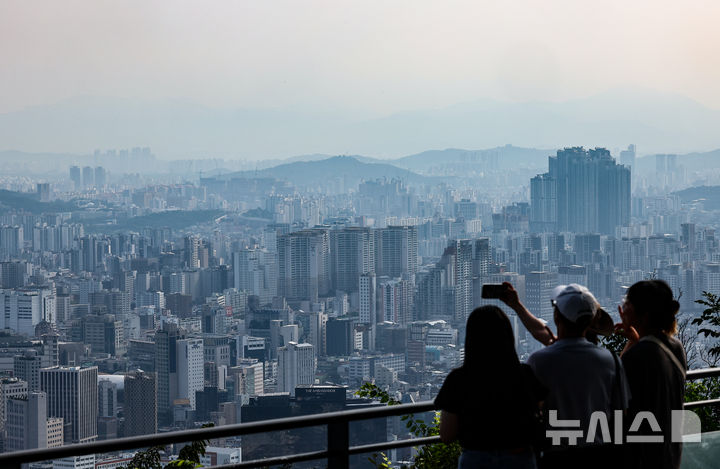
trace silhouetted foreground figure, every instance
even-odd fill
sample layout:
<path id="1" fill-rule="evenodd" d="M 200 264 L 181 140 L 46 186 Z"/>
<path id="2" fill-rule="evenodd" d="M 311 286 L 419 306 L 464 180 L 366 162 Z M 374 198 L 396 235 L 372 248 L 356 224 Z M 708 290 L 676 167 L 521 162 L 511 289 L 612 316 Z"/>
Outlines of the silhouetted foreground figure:
<path id="1" fill-rule="evenodd" d="M 463 449 L 459 464 L 460 469 L 479 468 L 536 468 L 533 443 L 537 430 L 537 411 L 546 391 L 540 384 L 529 367 L 520 363 L 516 353 L 512 328 L 509 320 L 502 310 L 494 306 L 484 306 L 474 310 L 468 318 L 466 331 L 464 364 L 449 373 L 435 400 L 436 407 L 441 410 L 440 434 L 443 441 L 448 442 L 458 439 Z"/>
<path id="2" fill-rule="evenodd" d="M 548 430 L 553 432 L 566 431 L 579 434 L 576 440 L 562 435 L 557 441 L 547 441 L 539 465 L 544 468 L 578 468 L 611 467 L 619 456 L 618 447 L 611 441 L 606 441 L 603 433 L 593 420 L 593 414 L 601 413 L 609 428 L 613 428 L 614 411 L 626 409 L 628 404 L 628 386 L 624 371 L 619 359 L 611 352 L 588 341 L 586 335 L 590 327 L 606 314 L 599 306 L 597 301 L 587 288 L 576 284 L 558 287 L 553 291 L 554 321 L 557 327 L 558 338 L 551 345 L 532 354 L 528 359 L 528 363 L 541 383 L 550 390 L 544 406 Z M 592 426 L 598 430 L 593 435 L 590 430 Z M 562 421 L 575 423 L 557 423 Z"/>
<path id="3" fill-rule="evenodd" d="M 619 309 L 623 322 L 615 327 L 629 339 L 621 356 L 630 385 L 631 397 L 626 423 L 631 424 L 639 412 L 648 411 L 656 418 L 663 435 L 663 443 L 635 443 L 626 445 L 628 467 L 639 468 L 680 468 L 682 444 L 672 442 L 672 411 L 683 409 L 686 370 L 687 366 L 684 348 L 678 340 L 672 337 L 676 332 L 679 304 L 673 297 L 672 291 L 665 281 L 658 280 L 640 281 L 631 286 L 623 303 Z M 645 425 L 632 434 L 656 435 L 645 421 Z"/>

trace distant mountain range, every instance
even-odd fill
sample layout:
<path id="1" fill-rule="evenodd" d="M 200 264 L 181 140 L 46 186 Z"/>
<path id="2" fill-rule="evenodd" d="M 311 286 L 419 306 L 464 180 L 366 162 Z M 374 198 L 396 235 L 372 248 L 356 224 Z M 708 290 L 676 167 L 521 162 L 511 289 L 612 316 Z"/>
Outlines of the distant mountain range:
<path id="1" fill-rule="evenodd" d="M 49 105 L 0 114 L 0 148 L 37 152 L 60 152 L 86 154 L 97 148 L 126 148 L 136 146 L 150 146 L 161 159 L 204 158 L 208 157 L 259 161 L 295 154 L 321 155 L 356 154 L 374 155 L 385 158 L 418 153 L 430 148 L 499 148 L 508 143 L 529 148 L 557 148 L 576 145 L 601 146 L 616 150 L 635 142 L 641 153 L 683 153 L 720 148 L 720 112 L 681 96 L 638 89 L 619 89 L 586 98 L 559 102 L 514 103 L 491 100 L 479 100 L 438 109 L 409 111 L 378 118 L 360 118 L 350 112 L 321 113 L 304 110 L 215 109 L 176 100 L 140 100 L 94 97 L 80 97 Z"/>

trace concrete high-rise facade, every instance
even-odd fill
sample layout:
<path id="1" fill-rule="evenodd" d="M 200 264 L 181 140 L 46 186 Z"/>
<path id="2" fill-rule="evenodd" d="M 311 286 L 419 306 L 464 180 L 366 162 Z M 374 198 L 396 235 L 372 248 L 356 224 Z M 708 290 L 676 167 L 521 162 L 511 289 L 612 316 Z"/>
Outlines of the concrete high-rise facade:
<path id="1" fill-rule="evenodd" d="M 133 436 L 157 433 L 158 427 L 157 386 L 157 381 L 154 373 L 148 373 L 140 371 L 136 371 L 125 376 L 124 383 L 124 389 L 125 403 L 124 407 L 125 419 L 125 436 Z"/>
<path id="2" fill-rule="evenodd" d="M 40 390 L 40 370 L 42 367 L 42 356 L 38 354 L 36 350 L 26 352 L 24 355 L 13 357 L 13 370 L 14 376 L 27 382 L 29 392 L 30 391 L 36 391 Z"/>
<path id="3" fill-rule="evenodd" d="M 63 418 L 66 427 L 65 440 L 69 443 L 84 443 L 96 440 L 98 435 L 97 429 L 98 407 L 98 372 L 97 367 L 57 367 L 43 368 L 40 373 L 41 390 L 47 394 L 48 406 L 48 416 Z"/>
<path id="4" fill-rule="evenodd" d="M 367 325 L 369 333 L 368 336 L 368 350 L 375 350 L 375 340 L 376 326 L 378 318 L 377 311 L 377 278 L 374 272 L 359 275 L 359 322 Z"/>
<path id="5" fill-rule="evenodd" d="M 278 294 L 292 301 L 308 300 L 315 303 L 320 296 L 327 296 L 330 291 L 330 260 L 328 231 L 324 229 L 313 229 L 294 232 L 280 236 L 277 241 L 279 265 L 279 277 Z"/>
<path id="6" fill-rule="evenodd" d="M 48 443 L 47 395 L 43 392 L 31 392 L 25 397 L 16 397 L 8 399 L 6 405 L 7 414 L 6 423 L 6 441 L 5 450 L 9 452 L 29 449 L 46 448 Z"/>
<path id="7" fill-rule="evenodd" d="M 400 277 L 404 274 L 408 275 L 410 280 L 414 282 L 414 277 L 417 270 L 417 252 L 418 248 L 417 231 L 417 226 L 388 226 L 387 228 L 376 230 L 376 274 L 396 278 Z"/>
<path id="8" fill-rule="evenodd" d="M 300 385 L 313 385 L 316 367 L 313 347 L 311 344 L 290 342 L 286 345 L 278 349 L 278 381 L 277 388 L 278 392 L 289 392 L 293 397 L 295 394 L 295 388 Z"/>
<path id="9" fill-rule="evenodd" d="M 553 324 L 553 307 L 551 303 L 552 290 L 558 285 L 558 274 L 553 272 L 530 272 L 525 277 L 526 304 L 528 309 L 533 312 L 536 316 L 546 321 L 550 324 Z"/>
<path id="10" fill-rule="evenodd" d="M 0 438 L 4 434 L 7 412 L 6 413 L 8 399 L 13 398 L 26 398 L 28 393 L 28 383 L 22 380 L 17 378 L 4 377 L 0 379 Z"/>
<path id="11" fill-rule="evenodd" d="M 560 149 L 555 157 L 549 157 L 549 172 L 531 179 L 531 229 L 538 231 L 597 233 L 614 235 L 616 227 L 628 225 L 630 220 L 631 175 L 629 167 L 616 164 L 609 151 L 603 148 L 586 150 L 581 147 Z"/>
<path id="12" fill-rule="evenodd" d="M 204 390 L 204 352 L 202 339 L 183 339 L 176 342 L 177 380 L 177 394 L 178 398 L 184 398 L 189 400 L 192 409 L 196 410 L 196 397 L 195 392 Z"/>
<path id="13" fill-rule="evenodd" d="M 375 248 L 374 244 L 375 238 L 374 234 L 370 228 L 362 227 L 348 227 L 330 232 L 331 251 L 331 261 L 333 289 L 350 294 L 358 291 L 360 275 L 375 271 Z"/>
<path id="14" fill-rule="evenodd" d="M 177 396 L 177 341 L 184 338 L 184 332 L 177 325 L 170 323 L 164 323 L 162 329 L 156 332 L 155 337 L 155 369 L 157 374 L 158 388 L 158 413 L 160 422 L 166 424 L 171 422 L 171 410 L 172 402 Z"/>

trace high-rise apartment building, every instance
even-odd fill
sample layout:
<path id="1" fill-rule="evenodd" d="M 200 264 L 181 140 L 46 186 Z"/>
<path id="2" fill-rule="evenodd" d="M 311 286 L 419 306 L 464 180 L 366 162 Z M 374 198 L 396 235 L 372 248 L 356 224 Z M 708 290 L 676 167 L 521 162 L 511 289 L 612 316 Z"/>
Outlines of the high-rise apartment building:
<path id="1" fill-rule="evenodd" d="M 76 166 L 71 166 L 69 170 L 69 175 L 70 179 L 73 184 L 75 190 L 80 190 L 82 187 L 82 180 L 81 171 L 80 167 Z"/>
<path id="2" fill-rule="evenodd" d="M 98 372 L 97 367 L 57 367 L 43 368 L 40 373 L 41 389 L 47 394 L 48 406 L 48 416 L 63 418 L 65 425 L 65 441 L 71 443 L 82 443 L 96 440 L 98 435 L 97 428 L 98 406 Z"/>
<path id="3" fill-rule="evenodd" d="M 332 280 L 334 289 L 350 294 L 358 291 L 360 275 L 375 271 L 375 248 L 374 244 L 375 238 L 374 234 L 370 228 L 362 227 L 347 227 L 342 229 L 330 231 Z"/>
<path id="4" fill-rule="evenodd" d="M 414 282 L 414 277 L 417 270 L 417 252 L 418 248 L 417 231 L 417 226 L 388 226 L 387 228 L 376 230 L 376 274 L 395 278 L 401 277 L 404 273 L 408 275 L 410 280 Z"/>
<path id="5" fill-rule="evenodd" d="M 279 277 L 278 294 L 292 301 L 308 300 L 315 303 L 319 296 L 327 296 L 330 291 L 330 270 L 329 237 L 326 229 L 312 229 L 299 231 L 280 236 L 277 241 L 279 265 Z"/>
<path id="6" fill-rule="evenodd" d="M 373 351 L 375 347 L 375 333 L 377 321 L 377 279 L 375 274 L 371 272 L 359 276 L 359 322 L 367 325 L 369 331 L 368 348 Z"/>
<path id="7" fill-rule="evenodd" d="M 615 227 L 628 225 L 630 219 L 630 169 L 616 163 L 608 150 L 601 148 L 585 150 L 581 146 L 559 150 L 556 156 L 549 158 L 549 172 L 531 179 L 531 230 L 536 231 L 546 231 L 615 234 Z"/>
<path id="8" fill-rule="evenodd" d="M 82 168 L 82 180 L 84 188 L 90 188 L 94 186 L 95 182 L 94 175 L 95 175 L 94 170 L 92 167 L 87 166 Z"/>
<path id="9" fill-rule="evenodd" d="M 157 386 L 157 381 L 154 373 L 148 373 L 140 371 L 136 371 L 125 376 L 124 381 L 124 389 L 125 403 L 124 407 L 125 421 L 125 436 L 133 436 L 157 433 L 158 427 Z"/>
<path id="10" fill-rule="evenodd" d="M 289 392 L 293 397 L 295 394 L 295 388 L 300 385 L 313 385 L 316 367 L 313 348 L 312 344 L 291 342 L 286 345 L 278 349 L 278 379 L 277 388 L 278 392 Z"/>
<path id="11" fill-rule="evenodd" d="M 14 376 L 26 382 L 29 391 L 40 391 L 40 370 L 42 367 L 42 356 L 35 350 L 26 352 L 25 354 L 13 357 L 13 370 Z"/>

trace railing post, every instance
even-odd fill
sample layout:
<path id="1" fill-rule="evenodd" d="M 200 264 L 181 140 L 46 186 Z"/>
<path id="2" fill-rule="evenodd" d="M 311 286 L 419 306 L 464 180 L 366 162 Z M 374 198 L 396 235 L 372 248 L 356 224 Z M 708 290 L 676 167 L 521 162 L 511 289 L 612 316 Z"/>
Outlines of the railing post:
<path id="1" fill-rule="evenodd" d="M 327 428 L 328 436 L 328 468 L 333 469 L 349 469 L 349 420 L 342 420 L 337 422 L 329 423 Z"/>

